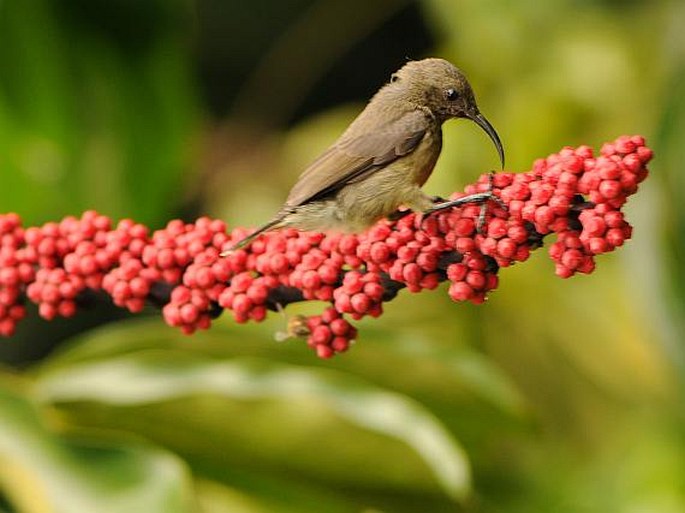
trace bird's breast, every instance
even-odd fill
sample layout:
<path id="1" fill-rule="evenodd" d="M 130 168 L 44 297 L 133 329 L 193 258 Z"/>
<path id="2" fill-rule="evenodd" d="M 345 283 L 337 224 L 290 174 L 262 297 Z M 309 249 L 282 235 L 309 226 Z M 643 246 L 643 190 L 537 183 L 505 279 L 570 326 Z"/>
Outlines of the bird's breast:
<path id="1" fill-rule="evenodd" d="M 407 177 L 410 182 L 422 186 L 428 179 L 434 168 L 441 151 L 442 143 L 442 136 L 441 131 L 438 127 L 436 130 L 428 130 L 419 144 L 413 152 L 401 159 L 401 166 L 408 176 Z"/>

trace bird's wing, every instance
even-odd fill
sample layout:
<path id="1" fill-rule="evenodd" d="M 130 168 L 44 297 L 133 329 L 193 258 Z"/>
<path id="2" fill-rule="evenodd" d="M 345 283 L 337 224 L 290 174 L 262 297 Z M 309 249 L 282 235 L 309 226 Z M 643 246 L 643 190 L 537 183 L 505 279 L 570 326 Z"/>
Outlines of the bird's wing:
<path id="1" fill-rule="evenodd" d="M 412 111 L 372 131 L 348 137 L 344 136 L 328 149 L 303 172 L 291 190 L 284 208 L 293 207 L 328 196 L 350 183 L 361 180 L 378 169 L 411 152 L 417 147 L 429 128 L 429 120 L 422 111 Z"/>

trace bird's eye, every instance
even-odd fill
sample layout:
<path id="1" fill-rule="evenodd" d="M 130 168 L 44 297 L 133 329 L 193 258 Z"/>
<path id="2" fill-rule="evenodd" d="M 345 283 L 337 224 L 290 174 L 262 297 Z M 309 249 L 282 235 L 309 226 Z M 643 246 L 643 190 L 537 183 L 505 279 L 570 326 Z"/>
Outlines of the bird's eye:
<path id="1" fill-rule="evenodd" d="M 445 90 L 445 98 L 449 101 L 454 101 L 458 99 L 459 95 L 458 91 L 452 88 L 448 88 L 450 89 Z"/>
<path id="2" fill-rule="evenodd" d="M 390 82 L 393 83 L 399 81 L 399 76 L 395 73 L 393 73 L 390 78 Z"/>

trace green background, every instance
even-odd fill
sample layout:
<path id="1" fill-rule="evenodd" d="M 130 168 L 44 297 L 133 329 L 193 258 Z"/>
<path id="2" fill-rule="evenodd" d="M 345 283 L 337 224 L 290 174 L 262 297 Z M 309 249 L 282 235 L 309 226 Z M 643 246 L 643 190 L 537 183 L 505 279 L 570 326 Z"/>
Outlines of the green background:
<path id="1" fill-rule="evenodd" d="M 599 145 L 622 134 L 643 134 L 655 152 L 650 176 L 626 208 L 635 236 L 622 250 L 599 258 L 596 273 L 560 281 L 543 249 L 522 265 L 500 271 L 500 288 L 481 306 L 451 303 L 444 288 L 416 295 L 401 293 L 381 318 L 360 321 L 360 339 L 349 353 L 321 362 L 300 341 L 274 342 L 285 321 L 276 314 L 260 325 L 237 326 L 225 315 L 208 331 L 186 338 L 164 324 L 155 310 L 134 318 L 100 304 L 73 319 L 45 323 L 32 309 L 16 335 L 0 345 L 0 513 L 436 512 L 673 513 L 685 511 L 685 392 L 684 311 L 685 172 L 685 4 L 677 0 L 628 1 L 360 0 L 194 0 L 0 0 L 0 211 L 17 211 L 28 226 L 93 208 L 116 219 L 129 216 L 157 229 L 176 216 L 190 220 L 207 213 L 240 226 L 262 223 L 277 209 L 300 170 L 340 133 L 368 98 L 407 57 L 441 56 L 460 66 L 471 79 L 481 107 L 506 143 L 508 169 L 520 171 L 564 145 Z M 445 149 L 426 191 L 446 196 L 497 164 L 491 143 L 475 125 L 453 121 L 445 126 Z M 322 305 L 291 305 L 289 312 L 316 313 Z"/>

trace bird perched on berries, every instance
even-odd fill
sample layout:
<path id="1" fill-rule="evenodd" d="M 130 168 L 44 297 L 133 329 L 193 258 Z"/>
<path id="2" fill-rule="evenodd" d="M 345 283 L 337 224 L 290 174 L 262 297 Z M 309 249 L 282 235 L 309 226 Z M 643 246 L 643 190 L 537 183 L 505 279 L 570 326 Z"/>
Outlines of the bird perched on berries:
<path id="1" fill-rule="evenodd" d="M 478 124 L 488 135 L 496 147 L 503 167 L 505 155 L 498 134 L 490 123 L 479 111 L 471 86 L 463 73 L 448 61 L 436 58 L 408 62 L 391 77 L 390 81 L 377 92 L 366 107 L 337 140 L 304 170 L 290 192 L 285 203 L 271 221 L 237 243 L 228 252 L 243 247 L 265 231 L 287 227 L 308 231 L 339 230 L 349 232 L 362 231 L 380 219 L 391 215 L 402 205 L 424 214 L 470 202 L 483 202 L 493 197 L 490 193 L 475 194 L 457 200 L 437 203 L 421 189 L 433 170 L 442 148 L 442 124 L 452 118 L 467 118 Z"/>

